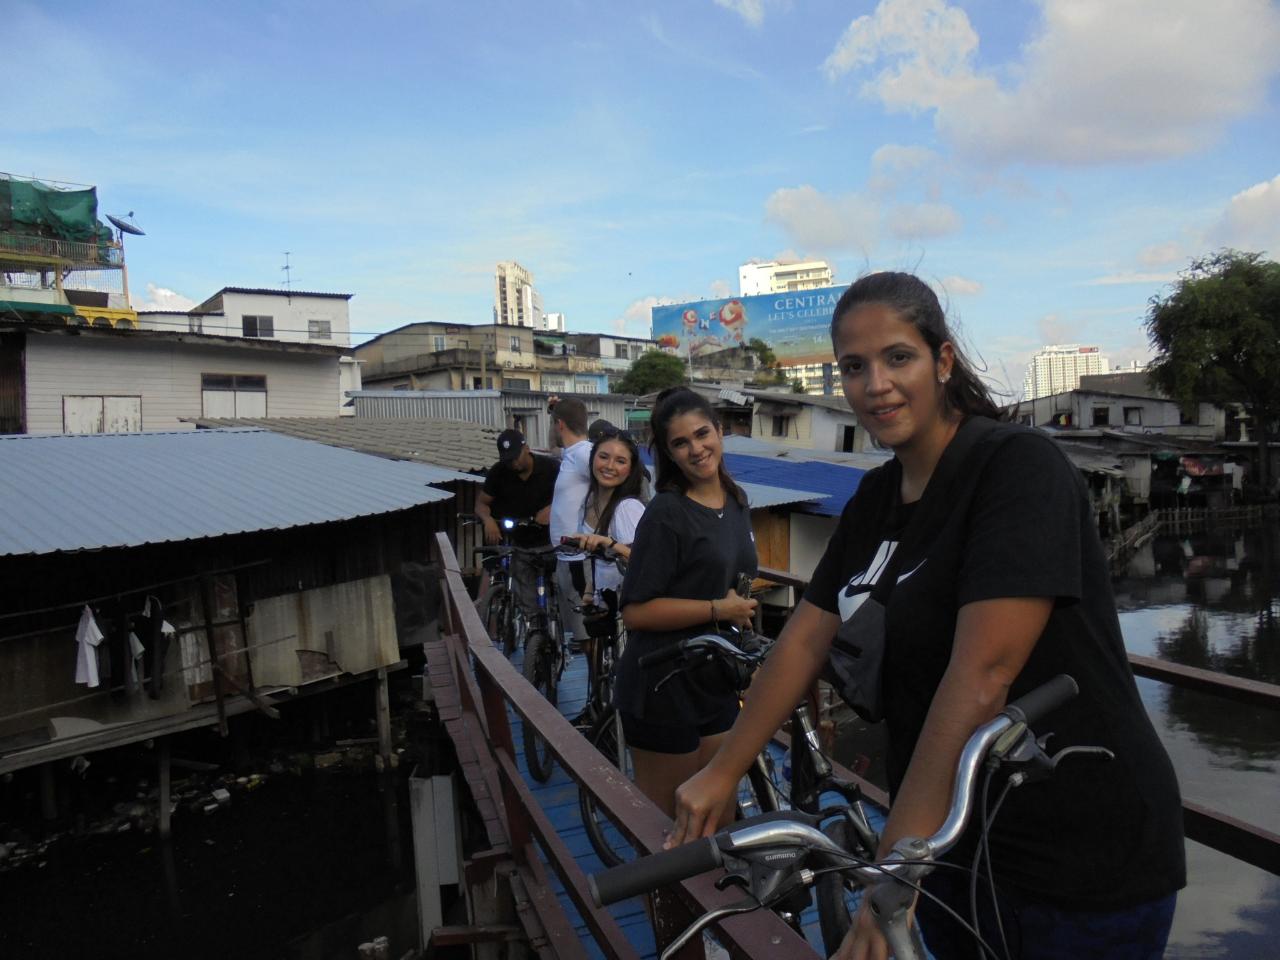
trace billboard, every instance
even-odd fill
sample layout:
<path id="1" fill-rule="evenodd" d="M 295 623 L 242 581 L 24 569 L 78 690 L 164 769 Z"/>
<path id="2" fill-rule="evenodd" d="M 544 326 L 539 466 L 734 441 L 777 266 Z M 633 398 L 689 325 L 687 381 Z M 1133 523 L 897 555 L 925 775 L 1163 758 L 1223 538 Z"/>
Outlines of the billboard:
<path id="1" fill-rule="evenodd" d="M 812 290 L 700 301 L 653 307 L 651 311 L 652 336 L 662 350 L 696 361 L 728 348 L 742 346 L 757 337 L 769 344 L 780 362 L 787 364 L 831 362 L 830 322 L 833 310 L 846 286 L 832 286 Z"/>

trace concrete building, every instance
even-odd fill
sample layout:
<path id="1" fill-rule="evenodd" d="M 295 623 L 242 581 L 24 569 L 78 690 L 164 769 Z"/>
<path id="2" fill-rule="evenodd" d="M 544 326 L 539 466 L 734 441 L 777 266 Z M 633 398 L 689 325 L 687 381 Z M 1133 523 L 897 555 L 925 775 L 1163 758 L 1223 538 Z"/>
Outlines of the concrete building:
<path id="1" fill-rule="evenodd" d="M 473 325 L 427 322 L 408 325 L 386 333 L 356 347 L 355 354 L 362 363 L 362 381 L 367 387 L 380 389 L 433 390 L 511 389 L 592 394 L 608 392 L 609 378 L 621 376 L 634 355 L 653 347 L 652 341 L 606 335 L 540 333 L 531 328 L 500 324 Z M 626 348 L 628 360 L 619 367 L 619 343 Z"/>
<path id="2" fill-rule="evenodd" d="M 789 380 L 801 382 L 805 393 L 811 395 L 842 395 L 838 371 L 832 361 L 822 363 L 796 364 L 782 364 L 782 369 Z"/>
<path id="3" fill-rule="evenodd" d="M 542 315 L 541 323 L 539 329 L 546 332 L 560 333 L 562 334 L 566 332 L 566 321 L 564 313 L 547 313 Z"/>
<path id="4" fill-rule="evenodd" d="M 527 327 L 533 329 L 542 327 L 543 307 L 541 295 L 535 290 L 533 274 L 513 260 L 497 264 L 495 279 L 494 322 L 499 325 Z"/>
<path id="5" fill-rule="evenodd" d="M 830 266 L 824 259 L 793 263 L 765 262 L 750 262 L 739 266 L 739 295 L 746 296 L 807 290 L 833 285 L 833 274 Z"/>
<path id="6" fill-rule="evenodd" d="M 1076 344 L 1047 346 L 1033 356 L 1024 375 L 1024 399 L 1029 401 L 1073 390 L 1079 386 L 1081 375 L 1106 374 L 1109 370 L 1109 361 L 1097 346 L 1083 346 Z"/>
<path id="7" fill-rule="evenodd" d="M 743 389 L 753 400 L 753 419 L 752 436 L 773 443 L 797 448 L 852 453 L 863 452 L 873 448 L 870 436 L 858 425 L 856 416 L 842 396 L 821 396 Z"/>

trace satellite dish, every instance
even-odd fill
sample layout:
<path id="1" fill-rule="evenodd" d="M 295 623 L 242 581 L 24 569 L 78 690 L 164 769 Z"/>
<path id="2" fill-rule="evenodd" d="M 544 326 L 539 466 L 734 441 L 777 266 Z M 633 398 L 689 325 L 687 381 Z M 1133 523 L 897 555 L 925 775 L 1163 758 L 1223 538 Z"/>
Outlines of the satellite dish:
<path id="1" fill-rule="evenodd" d="M 131 222 L 127 217 L 117 216 L 108 214 L 106 219 L 123 233 L 140 236 L 145 235 L 144 231 Z M 133 216 L 131 212 L 128 216 Z"/>

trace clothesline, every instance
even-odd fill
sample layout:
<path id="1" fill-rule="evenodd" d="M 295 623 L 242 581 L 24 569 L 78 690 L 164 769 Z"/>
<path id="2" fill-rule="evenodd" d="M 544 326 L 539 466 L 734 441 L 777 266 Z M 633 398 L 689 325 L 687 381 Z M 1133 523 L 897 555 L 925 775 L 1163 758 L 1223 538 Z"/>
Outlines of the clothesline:
<path id="1" fill-rule="evenodd" d="M 216 570 L 206 571 L 139 587 L 125 589 L 94 598 L 78 600 L 52 606 L 30 610 L 0 613 L 0 621 L 17 617 L 30 616 L 89 605 L 136 595 L 149 593 L 166 586 L 199 579 L 206 576 L 216 576 L 272 563 L 269 558 Z M 17 639 L 23 636 L 37 635 L 47 631 L 42 630 L 29 634 L 21 634 L 0 639 L 0 643 L 8 639 Z"/>
<path id="2" fill-rule="evenodd" d="M 82 702 L 110 694 L 112 688 L 104 687 L 77 697 L 51 702 L 35 708 L 0 715 L 0 721 L 6 721 L 35 714 L 45 713 L 52 709 Z M 220 661 L 240 654 L 298 638 L 296 633 L 238 648 L 218 655 L 216 660 Z M 197 671 L 214 663 L 216 659 L 211 657 L 199 660 L 190 665 L 180 665 L 174 669 L 161 671 L 161 677 L 170 678 L 188 671 Z"/>

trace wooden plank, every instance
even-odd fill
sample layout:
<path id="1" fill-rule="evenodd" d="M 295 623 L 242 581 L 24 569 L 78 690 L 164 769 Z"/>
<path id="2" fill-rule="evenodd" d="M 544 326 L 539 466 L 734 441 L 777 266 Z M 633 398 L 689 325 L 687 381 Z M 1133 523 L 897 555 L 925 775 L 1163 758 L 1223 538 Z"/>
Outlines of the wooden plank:
<path id="1" fill-rule="evenodd" d="M 1195 841 L 1280 877 L 1280 835 L 1189 801 L 1183 800 L 1184 829 L 1187 839 Z"/>
<path id="2" fill-rule="evenodd" d="M 565 890 L 592 932 L 597 944 L 616 960 L 629 960 L 638 956 L 612 916 L 605 908 L 598 908 L 591 902 L 585 874 L 579 869 L 572 855 L 547 816 L 541 809 L 510 755 L 500 750 L 495 754 L 505 789 L 509 789 L 527 811 L 531 830 L 547 854 L 549 862 L 560 878 Z"/>
<path id="3" fill-rule="evenodd" d="M 563 770 L 579 784 L 587 784 L 601 809 L 609 815 L 640 853 L 660 851 L 671 821 L 587 741 L 557 710 L 534 690 L 490 640 L 464 588 L 457 560 L 445 535 L 436 534 L 445 573 L 445 588 L 450 594 L 456 625 L 468 640 L 467 647 L 477 670 L 492 680 L 526 723 L 533 723 L 547 741 Z M 775 915 L 766 911 L 734 917 L 722 923 L 720 928 L 727 945 L 747 957 L 812 958 L 813 952 L 806 942 Z M 740 899 L 738 891 L 716 891 L 712 875 L 695 877 L 680 886 L 681 896 L 693 916 Z"/>
<path id="4" fill-rule="evenodd" d="M 1280 685 L 1230 676 L 1222 673 L 1182 665 L 1150 657 L 1129 654 L 1128 658 L 1134 674 L 1163 682 L 1182 688 L 1210 694 L 1248 705 L 1280 709 Z"/>

